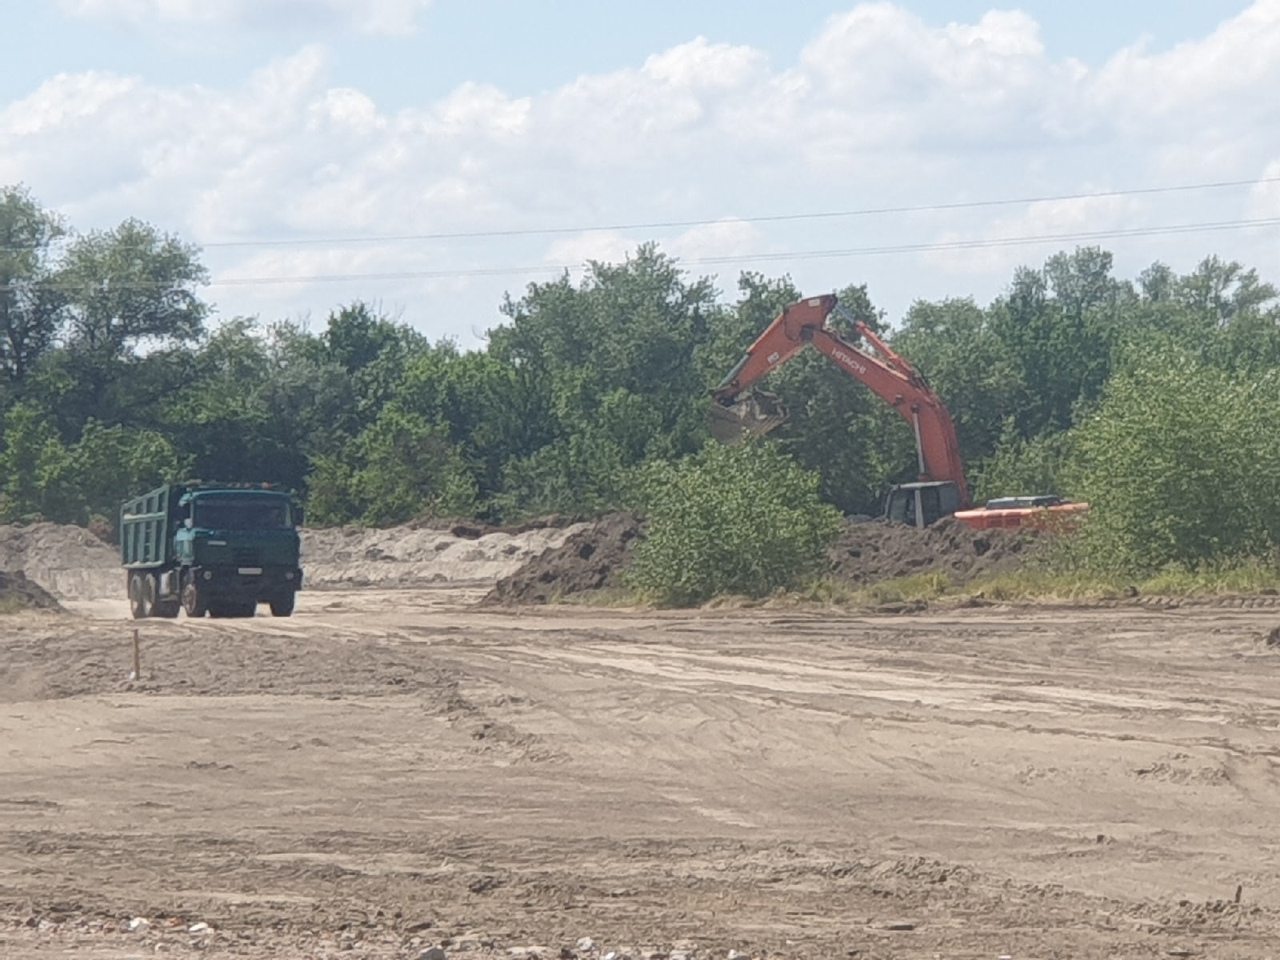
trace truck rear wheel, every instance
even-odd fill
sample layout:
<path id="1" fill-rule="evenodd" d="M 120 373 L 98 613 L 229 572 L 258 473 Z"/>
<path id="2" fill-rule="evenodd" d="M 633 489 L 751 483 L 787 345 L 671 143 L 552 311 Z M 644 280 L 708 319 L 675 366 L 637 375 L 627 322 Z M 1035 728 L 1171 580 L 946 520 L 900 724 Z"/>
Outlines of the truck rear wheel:
<path id="1" fill-rule="evenodd" d="M 144 619 L 151 616 L 155 593 L 154 582 L 147 573 L 134 572 L 129 575 L 127 583 L 131 615 L 133 619 Z M 150 581 L 150 591 L 146 588 Z"/>
<path id="2" fill-rule="evenodd" d="M 271 613 L 273 617 L 287 617 L 291 616 L 294 610 L 296 593 L 291 592 L 286 595 L 272 600 L 269 603 Z"/>
<path id="3" fill-rule="evenodd" d="M 208 604 L 207 599 L 197 580 L 193 576 L 188 576 L 183 584 L 181 595 L 182 606 L 189 618 L 203 618 L 208 610 Z"/>

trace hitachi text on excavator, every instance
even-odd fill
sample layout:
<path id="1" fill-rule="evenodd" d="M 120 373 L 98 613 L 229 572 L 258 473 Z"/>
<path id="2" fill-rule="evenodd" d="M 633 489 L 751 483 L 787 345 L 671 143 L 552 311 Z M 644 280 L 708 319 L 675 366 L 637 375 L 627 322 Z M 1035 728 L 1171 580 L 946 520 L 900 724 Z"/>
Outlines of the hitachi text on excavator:
<path id="1" fill-rule="evenodd" d="M 1088 508 L 1087 504 L 1070 502 L 1051 494 L 1000 498 L 975 509 L 971 502 L 955 427 L 950 413 L 919 372 L 909 362 L 892 350 L 874 330 L 843 307 L 834 294 L 801 300 L 784 309 L 749 348 L 745 355 L 712 393 L 711 428 L 714 438 L 730 445 L 769 432 L 787 421 L 786 409 L 776 396 L 755 389 L 764 377 L 811 344 L 900 413 L 913 427 L 918 457 L 919 481 L 893 486 L 886 495 L 883 516 L 890 521 L 925 527 L 950 514 L 973 528 L 1026 527 L 1061 529 L 1072 527 Z M 833 314 L 845 319 L 866 347 L 845 339 L 827 324 Z"/>

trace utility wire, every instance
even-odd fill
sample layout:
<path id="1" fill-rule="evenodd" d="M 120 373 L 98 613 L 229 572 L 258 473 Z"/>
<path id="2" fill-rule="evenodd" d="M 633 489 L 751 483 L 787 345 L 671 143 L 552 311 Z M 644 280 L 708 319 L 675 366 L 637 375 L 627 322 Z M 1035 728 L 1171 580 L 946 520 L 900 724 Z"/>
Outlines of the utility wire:
<path id="1" fill-rule="evenodd" d="M 1280 225 L 1280 217 L 1270 218 L 1213 222 L 1019 237 L 991 238 L 839 249 L 728 255 L 678 259 L 682 265 L 720 265 L 742 263 L 845 258 L 924 252 L 1022 246 L 1039 244 L 1213 232 Z M 369 280 L 378 281 L 463 278 L 571 271 L 582 268 L 581 264 L 540 265 L 512 267 L 479 268 L 466 270 L 416 271 L 336 275 L 331 274 L 291 277 L 262 277 L 228 278 L 210 281 L 210 286 L 248 286 L 252 285 Z"/>
<path id="2" fill-rule="evenodd" d="M 810 221 L 1003 207 L 1040 203 L 1184 193 L 1280 183 L 1280 176 L 1243 180 L 1232 180 L 1094 192 L 968 201 L 949 203 L 859 208 L 849 210 L 769 215 L 532 228 L 362 236 L 256 239 L 213 241 L 194 245 L 203 249 L 228 249 L 232 248 L 343 245 L 450 240 L 488 239 L 567 235 L 606 231 L 636 231 L 710 226 L 728 222 L 761 224 Z M 32 249 L 28 246 L 0 246 L 0 252 L 15 252 Z"/>
<path id="3" fill-rule="evenodd" d="M 890 207 L 863 208 L 841 211 L 611 224 L 588 226 L 556 227 L 429 233 L 337 238 L 313 238 L 218 241 L 201 244 L 206 248 L 374 243 L 474 239 L 486 239 L 575 234 L 588 232 L 653 230 L 715 225 L 726 222 L 757 223 L 774 223 L 986 208 L 1037 203 L 1202 191 L 1280 182 L 1279 176 L 1258 179 L 1226 181 L 1098 192 Z"/>
<path id="4" fill-rule="evenodd" d="M 962 239 L 922 243 L 872 246 L 837 249 L 726 255 L 679 259 L 682 265 L 718 265 L 799 260 L 829 259 L 1026 246 L 1053 243 L 1076 243 L 1100 240 L 1207 233 L 1280 226 L 1280 217 L 1201 222 L 1156 226 L 1012 237 Z M 218 287 L 280 285 L 313 283 L 400 281 L 404 280 L 468 278 L 568 272 L 582 268 L 582 264 L 538 264 L 534 265 L 466 269 L 397 271 L 393 272 L 262 277 L 231 277 L 213 280 L 204 285 Z M 141 281 L 112 283 L 113 288 L 141 289 L 170 285 Z M 0 286 L 0 293 L 17 288 Z"/>

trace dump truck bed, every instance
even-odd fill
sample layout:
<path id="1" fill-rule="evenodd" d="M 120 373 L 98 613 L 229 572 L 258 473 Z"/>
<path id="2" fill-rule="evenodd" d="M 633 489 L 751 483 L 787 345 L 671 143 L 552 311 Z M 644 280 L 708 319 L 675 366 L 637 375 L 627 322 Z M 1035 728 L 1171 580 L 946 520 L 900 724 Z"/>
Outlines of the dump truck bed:
<path id="1" fill-rule="evenodd" d="M 163 566 L 173 562 L 173 525 L 178 500 L 183 488 L 173 484 L 163 486 L 125 502 L 122 506 L 119 527 L 122 565 L 133 569 Z"/>

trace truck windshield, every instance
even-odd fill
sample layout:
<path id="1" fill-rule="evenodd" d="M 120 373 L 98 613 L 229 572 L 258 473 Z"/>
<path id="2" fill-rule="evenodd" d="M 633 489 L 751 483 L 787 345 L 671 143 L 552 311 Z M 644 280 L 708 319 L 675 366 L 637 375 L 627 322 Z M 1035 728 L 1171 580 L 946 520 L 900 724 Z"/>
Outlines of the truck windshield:
<path id="1" fill-rule="evenodd" d="M 245 498 L 208 499 L 200 498 L 193 505 L 193 523 L 199 527 L 222 530 L 249 530 L 282 528 L 288 526 L 288 512 L 285 504 L 277 500 L 256 500 Z"/>

